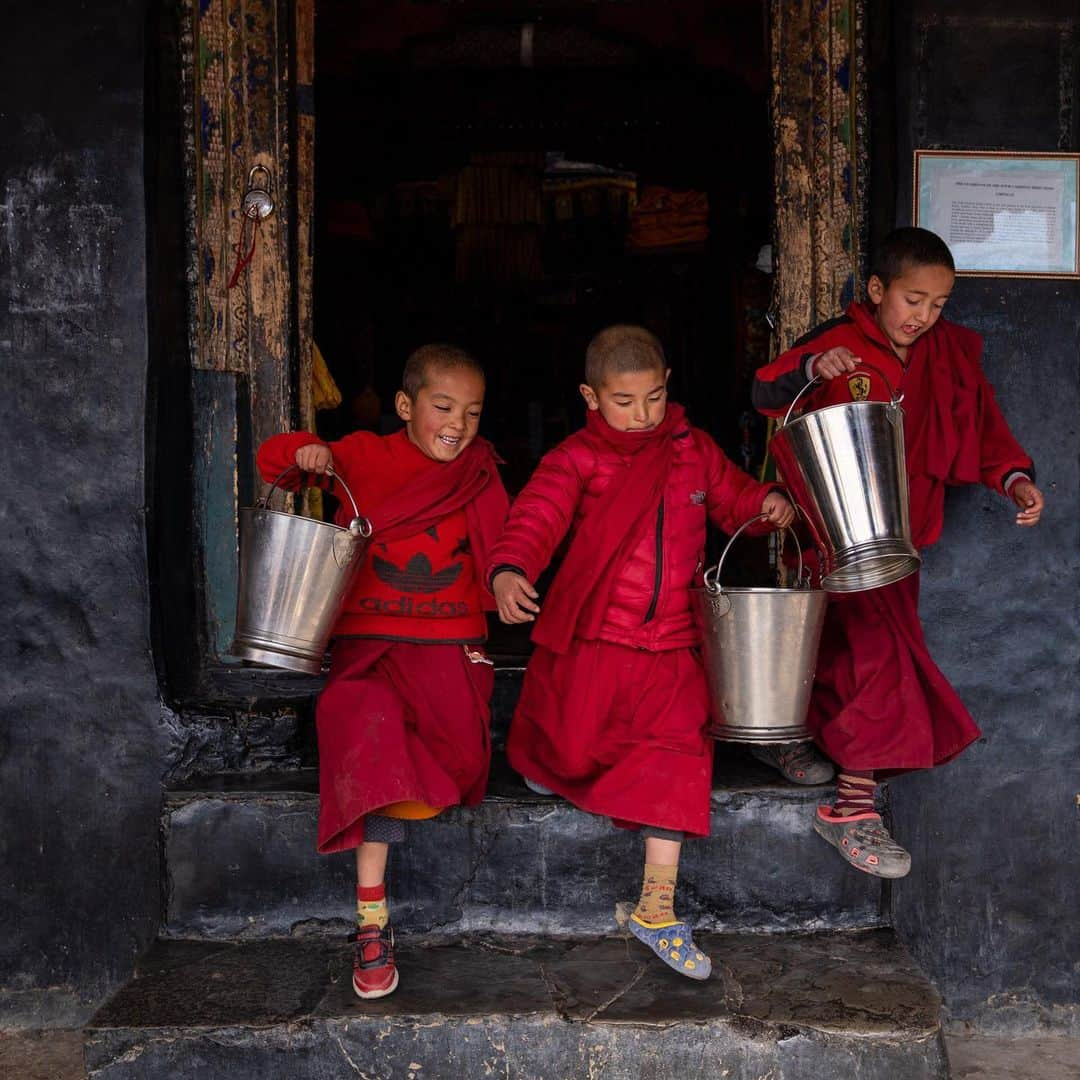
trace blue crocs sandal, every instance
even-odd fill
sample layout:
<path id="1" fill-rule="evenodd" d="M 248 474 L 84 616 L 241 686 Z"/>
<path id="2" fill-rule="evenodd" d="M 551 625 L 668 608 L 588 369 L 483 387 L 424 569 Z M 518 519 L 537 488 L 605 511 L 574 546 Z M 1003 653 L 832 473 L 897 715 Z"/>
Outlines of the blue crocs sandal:
<path id="1" fill-rule="evenodd" d="M 695 946 L 690 928 L 685 922 L 677 921 L 653 926 L 642 921 L 635 915 L 631 915 L 627 923 L 629 931 L 669 966 L 681 974 L 696 980 L 707 980 L 711 973 L 711 960 Z"/>

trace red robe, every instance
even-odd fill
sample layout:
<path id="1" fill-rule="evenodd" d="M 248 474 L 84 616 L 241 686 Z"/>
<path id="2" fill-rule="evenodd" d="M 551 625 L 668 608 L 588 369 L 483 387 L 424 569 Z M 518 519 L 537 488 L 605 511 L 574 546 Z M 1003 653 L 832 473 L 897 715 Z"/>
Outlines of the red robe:
<path id="1" fill-rule="evenodd" d="M 365 816 L 403 802 L 437 810 L 456 804 L 475 805 L 483 799 L 490 763 L 490 700 L 494 683 L 493 667 L 474 649 L 460 644 L 418 644 L 375 639 L 341 638 L 333 646 L 330 675 L 316 708 L 320 777 L 320 809 L 317 850 L 323 854 L 353 848 L 363 841 Z"/>
<path id="2" fill-rule="evenodd" d="M 316 709 L 320 772 L 319 852 L 350 849 L 363 841 L 365 815 L 405 802 L 437 810 L 458 803 L 474 804 L 483 797 L 490 762 L 489 701 L 493 686 L 493 668 L 471 644 L 485 638 L 485 611 L 494 601 L 481 585 L 479 571 L 504 521 L 508 503 L 489 444 L 478 439 L 453 463 L 434 462 L 401 432 L 386 438 L 360 432 L 330 445 L 336 469 L 373 525 L 373 537 L 335 629 L 329 677 Z M 321 440 L 307 432 L 274 436 L 259 449 L 258 464 L 263 478 L 270 482 L 294 462 L 298 448 Z M 351 519 L 352 510 L 343 494 L 338 523 Z"/>
<path id="3" fill-rule="evenodd" d="M 650 825 L 708 835 L 713 745 L 706 732 L 710 707 L 702 665 L 696 649 L 702 638 L 691 607 L 690 587 L 701 579 L 707 516 L 730 533 L 758 513 L 770 489 L 738 470 L 707 435 L 686 423 L 682 408 L 672 403 L 662 426 L 649 432 L 616 432 L 590 411 L 587 427 L 548 454 L 514 504 L 506 530 L 491 553 L 487 574 L 514 567 L 534 581 L 569 530 L 574 538 L 553 585 L 541 601 L 542 613 L 532 636 L 536 645 L 510 732 L 508 752 L 512 766 L 587 811 L 610 816 L 620 825 Z"/>
<path id="4" fill-rule="evenodd" d="M 919 548 L 930 546 L 942 534 L 945 486 L 980 481 L 1004 495 L 1018 479 L 1035 476 L 1032 463 L 1009 430 L 980 366 L 981 336 L 942 318 L 912 345 L 904 362 L 896 355 L 866 304 L 851 304 L 844 315 L 817 328 L 756 374 L 753 401 L 765 415 L 784 416 L 789 403 L 807 382 L 806 365 L 813 357 L 836 345 L 846 346 L 868 366 L 862 371 L 826 383 L 802 399 L 811 410 L 856 399 L 889 400 L 890 387 L 903 394 L 905 442 L 913 539 Z M 841 767 L 889 774 L 945 763 L 977 738 L 980 732 L 962 702 L 929 655 L 918 613 L 918 575 L 883 588 L 830 598 L 808 721 L 820 745 Z"/>

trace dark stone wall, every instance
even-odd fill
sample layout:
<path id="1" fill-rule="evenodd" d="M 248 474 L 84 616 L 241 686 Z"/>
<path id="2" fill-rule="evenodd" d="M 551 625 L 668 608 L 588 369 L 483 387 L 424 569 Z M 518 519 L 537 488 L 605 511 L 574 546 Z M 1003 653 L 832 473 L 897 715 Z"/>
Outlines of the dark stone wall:
<path id="1" fill-rule="evenodd" d="M 154 937 L 160 909 L 159 817 L 162 780 L 174 742 L 172 718 L 160 703 L 150 645 L 146 544 L 147 259 L 144 166 L 144 60 L 146 8 L 136 0 L 113 0 L 87 7 L 41 0 L 5 20 L 0 68 L 0 395 L 4 487 L 0 592 L 6 623 L 0 651 L 0 1023 L 71 1021 L 129 972 L 134 958 Z"/>
<path id="2" fill-rule="evenodd" d="M 1080 859 L 1080 720 L 1078 704 L 1078 414 L 1080 410 L 1080 282 L 967 278 L 958 281 L 947 315 L 985 335 L 984 365 L 1014 431 L 1035 459 L 1049 509 L 1036 531 L 1016 528 L 1011 505 L 985 489 L 958 490 L 949 499 L 946 533 L 924 562 L 922 611 L 932 651 L 983 728 L 983 739 L 953 764 L 891 785 L 899 836 L 912 847 L 914 870 L 895 890 L 896 924 L 937 983 L 954 1019 L 1005 1029 L 1043 1025 L 1077 1026 L 1080 997 L 1080 922 L 1077 905 Z M 1080 151 L 1080 15 L 1074 1 L 1016 4 L 994 0 L 966 3 L 923 0 L 895 7 L 897 224 L 911 223 L 911 150 L 918 148 Z"/>

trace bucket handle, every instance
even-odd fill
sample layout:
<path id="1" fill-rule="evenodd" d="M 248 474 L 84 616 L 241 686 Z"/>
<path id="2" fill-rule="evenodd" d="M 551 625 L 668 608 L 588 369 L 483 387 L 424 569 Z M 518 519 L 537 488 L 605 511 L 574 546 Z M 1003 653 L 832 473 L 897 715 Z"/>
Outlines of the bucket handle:
<path id="1" fill-rule="evenodd" d="M 893 407 L 897 407 L 904 401 L 904 394 L 895 390 L 890 381 L 881 368 L 868 362 L 860 361 L 858 367 L 848 375 L 860 374 L 867 374 L 861 369 L 867 369 L 878 374 L 886 384 L 890 393 L 890 403 Z M 786 426 L 796 405 L 803 396 L 812 387 L 823 382 L 820 376 L 815 375 L 799 392 L 791 402 L 780 426 Z"/>
<path id="2" fill-rule="evenodd" d="M 348 527 L 348 531 L 365 539 L 369 538 L 372 534 L 373 529 L 369 520 L 361 515 L 355 499 L 342 476 L 330 468 L 325 471 L 344 491 L 348 498 L 353 510 L 353 516 Z M 259 501 L 264 505 L 268 504 L 274 492 L 279 486 L 282 480 L 295 469 L 303 478 L 304 472 L 295 464 L 287 467 L 272 483 L 269 491 L 264 499 Z M 311 487 L 319 485 L 302 483 L 301 486 Z"/>
<path id="3" fill-rule="evenodd" d="M 719 580 L 724 562 L 731 548 L 741 533 L 750 526 L 768 519 L 768 515 L 760 514 L 753 517 L 741 525 L 731 536 L 724 549 L 716 566 L 706 571 L 704 575 L 704 586 L 709 593 L 716 595 L 724 592 Z M 802 547 L 793 529 L 786 528 L 780 531 L 789 533 L 794 540 L 797 548 L 798 560 L 797 581 L 801 587 L 803 580 L 803 566 Z"/>

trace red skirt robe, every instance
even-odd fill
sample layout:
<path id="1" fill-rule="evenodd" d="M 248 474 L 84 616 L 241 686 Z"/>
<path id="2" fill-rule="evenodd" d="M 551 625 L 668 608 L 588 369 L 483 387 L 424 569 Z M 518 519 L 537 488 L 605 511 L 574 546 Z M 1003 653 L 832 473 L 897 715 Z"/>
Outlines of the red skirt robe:
<path id="1" fill-rule="evenodd" d="M 490 699 L 495 679 L 491 665 L 468 658 L 479 655 L 460 644 L 417 644 L 385 640 L 344 638 L 334 644 L 329 679 L 316 707 L 320 770 L 320 810 L 317 850 L 323 854 L 357 847 L 364 839 L 364 816 L 396 802 L 416 801 L 438 809 L 460 804 L 474 805 L 483 799 L 490 762 Z"/>
<path id="2" fill-rule="evenodd" d="M 621 827 L 651 825 L 699 836 L 708 836 L 713 755 L 713 742 L 707 735 L 709 700 L 701 661 L 691 648 L 651 652 L 601 640 L 575 641 L 564 655 L 537 645 L 530 661 L 508 740 L 509 763 L 521 774 L 548 787 L 584 811 L 610 816 Z"/>

